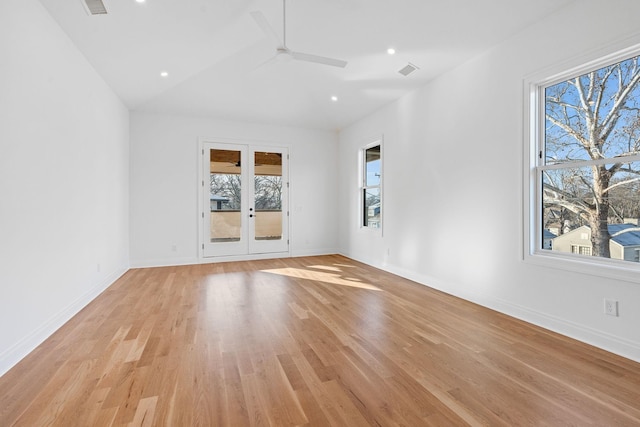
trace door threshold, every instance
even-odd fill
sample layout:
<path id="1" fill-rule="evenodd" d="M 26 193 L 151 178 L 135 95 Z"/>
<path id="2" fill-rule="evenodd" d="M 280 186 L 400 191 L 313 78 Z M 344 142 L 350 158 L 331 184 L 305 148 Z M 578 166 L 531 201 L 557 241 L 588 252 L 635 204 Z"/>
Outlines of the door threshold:
<path id="1" fill-rule="evenodd" d="M 265 259 L 288 258 L 292 257 L 289 251 L 287 252 L 278 252 L 259 254 L 252 254 L 232 255 L 218 256 L 202 257 L 199 259 L 199 263 L 202 264 L 223 262 L 238 261 L 242 261 L 261 260 Z"/>

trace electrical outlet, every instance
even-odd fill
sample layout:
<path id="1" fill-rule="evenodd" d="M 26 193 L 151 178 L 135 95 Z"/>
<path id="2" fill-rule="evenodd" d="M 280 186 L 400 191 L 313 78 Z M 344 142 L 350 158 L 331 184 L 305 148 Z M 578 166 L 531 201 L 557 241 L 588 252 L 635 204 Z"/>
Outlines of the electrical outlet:
<path id="1" fill-rule="evenodd" d="M 609 299 L 605 299 L 604 302 L 604 313 L 607 315 L 614 316 L 618 317 L 618 301 Z"/>
<path id="2" fill-rule="evenodd" d="M 171 247 L 171 251 L 173 252 L 177 252 L 178 248 L 176 244 L 173 244 Z"/>

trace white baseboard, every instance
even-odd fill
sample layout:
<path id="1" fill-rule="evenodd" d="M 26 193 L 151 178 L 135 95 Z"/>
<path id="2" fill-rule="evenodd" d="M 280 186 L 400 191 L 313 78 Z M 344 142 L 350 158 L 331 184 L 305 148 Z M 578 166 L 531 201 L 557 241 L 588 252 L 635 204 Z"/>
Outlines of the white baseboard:
<path id="1" fill-rule="evenodd" d="M 75 315 L 111 285 L 127 271 L 128 267 L 122 266 L 93 287 L 87 292 L 79 297 L 62 310 L 52 317 L 31 333 L 26 336 L 4 351 L 0 355 L 0 377 L 4 374 L 49 337 Z"/>
<path id="2" fill-rule="evenodd" d="M 503 300 L 468 291 L 463 292 L 452 290 L 450 286 L 446 286 L 436 278 L 420 274 L 389 264 L 377 265 L 347 254 L 340 253 L 345 256 L 415 282 L 480 305 L 546 329 L 577 340 L 640 363 L 640 343 L 615 336 L 560 318 Z M 462 285 L 457 289 L 463 289 Z"/>
<path id="3" fill-rule="evenodd" d="M 338 250 L 335 248 L 327 248 L 323 249 L 319 249 L 297 250 L 293 250 L 291 254 L 292 257 L 299 257 L 316 256 L 331 255 L 338 254 Z"/>
<path id="4" fill-rule="evenodd" d="M 161 259 L 139 260 L 131 260 L 131 268 L 145 268 L 162 267 L 199 264 L 198 258 L 192 257 L 184 257 L 182 258 L 165 258 Z"/>
<path id="5" fill-rule="evenodd" d="M 477 303 L 488 307 L 500 312 L 536 325 L 560 334 L 594 346 L 637 362 L 640 362 L 640 344 L 620 337 L 604 333 L 601 331 L 560 318 L 548 314 L 535 311 L 523 306 L 504 301 L 493 299 L 490 303 L 484 304 L 478 301 Z"/>

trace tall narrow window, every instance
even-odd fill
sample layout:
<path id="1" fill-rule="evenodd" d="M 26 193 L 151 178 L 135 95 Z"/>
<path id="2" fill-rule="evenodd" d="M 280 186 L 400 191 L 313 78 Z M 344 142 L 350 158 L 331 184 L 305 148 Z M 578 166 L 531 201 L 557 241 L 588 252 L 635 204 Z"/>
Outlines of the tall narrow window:
<path id="1" fill-rule="evenodd" d="M 362 226 L 377 229 L 381 228 L 381 186 L 382 170 L 381 145 L 377 143 L 362 150 L 363 156 L 363 170 L 361 195 L 362 195 Z"/>

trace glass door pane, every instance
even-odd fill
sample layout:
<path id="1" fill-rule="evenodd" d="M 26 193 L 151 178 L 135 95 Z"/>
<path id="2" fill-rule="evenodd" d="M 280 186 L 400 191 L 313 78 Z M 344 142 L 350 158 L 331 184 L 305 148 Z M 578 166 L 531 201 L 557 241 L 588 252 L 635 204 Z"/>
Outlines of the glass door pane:
<path id="1" fill-rule="evenodd" d="M 241 220 L 242 200 L 242 176 L 241 151 L 228 150 L 210 149 L 210 172 L 209 176 L 210 192 L 210 242 L 231 242 L 240 240 L 242 228 Z"/>
<path id="2" fill-rule="evenodd" d="M 246 155 L 247 151 L 246 146 L 229 144 L 212 144 L 205 144 L 203 160 L 204 164 L 203 188 L 204 204 L 203 220 L 204 224 L 204 239 L 203 246 L 204 256 L 220 256 L 245 254 L 248 250 L 248 240 L 247 219 L 243 210 L 247 209 L 248 194 L 243 184 L 247 182 L 247 175 L 248 171 Z"/>
<path id="3" fill-rule="evenodd" d="M 254 240 L 282 240 L 282 153 L 258 152 L 254 152 L 254 172 L 255 170 L 254 181 L 255 231 Z"/>
<path id="4" fill-rule="evenodd" d="M 286 154 L 283 149 L 276 149 L 256 148 L 250 151 L 253 164 L 253 195 L 252 199 L 253 205 L 253 221 L 250 233 L 250 251 L 254 253 L 283 252 L 288 250 L 288 243 L 286 235 L 287 223 L 287 207 Z"/>

